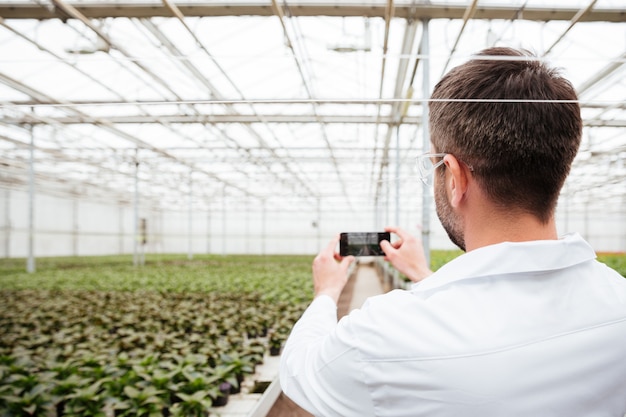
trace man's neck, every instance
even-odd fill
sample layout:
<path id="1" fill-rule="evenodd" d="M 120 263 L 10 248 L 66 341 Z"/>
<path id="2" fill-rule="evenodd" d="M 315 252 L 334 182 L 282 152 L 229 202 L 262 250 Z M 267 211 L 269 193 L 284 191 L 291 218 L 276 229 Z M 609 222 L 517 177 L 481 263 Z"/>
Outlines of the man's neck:
<path id="1" fill-rule="evenodd" d="M 553 217 L 546 223 L 542 223 L 537 217 L 527 213 L 514 213 L 489 210 L 473 217 L 465 223 L 465 238 L 466 250 L 470 251 L 481 247 L 504 242 L 519 242 L 539 240 L 551 240 L 558 239 L 558 235 L 555 221 Z"/>

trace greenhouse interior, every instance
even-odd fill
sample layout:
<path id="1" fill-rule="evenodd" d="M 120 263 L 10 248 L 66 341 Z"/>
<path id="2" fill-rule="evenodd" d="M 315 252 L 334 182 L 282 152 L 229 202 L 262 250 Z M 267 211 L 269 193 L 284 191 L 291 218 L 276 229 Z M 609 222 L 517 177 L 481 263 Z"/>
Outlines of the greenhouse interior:
<path id="1" fill-rule="evenodd" d="M 251 295 L 250 305 L 276 308 L 277 335 L 286 333 L 311 299 L 310 265 L 314 256 L 340 232 L 378 232 L 389 226 L 399 226 L 420 238 L 429 257 L 459 255 L 437 217 L 431 189 L 419 180 L 415 158 L 429 150 L 428 105 L 433 88 L 445 73 L 491 46 L 506 46 L 527 50 L 560 71 L 575 86 L 583 120 L 582 143 L 558 202 L 556 220 L 559 234 L 579 233 L 598 254 L 610 254 L 623 275 L 626 270 L 626 7 L 624 0 L 315 0 L 236 0 L 228 2 L 193 0 L 0 0 L 0 238 L 3 323 L 17 326 L 19 312 L 33 314 L 55 298 L 45 291 L 84 290 L 107 291 L 106 302 L 97 296 L 68 295 L 67 305 L 85 306 L 116 302 L 123 320 L 136 323 L 146 319 L 127 305 L 153 303 L 174 317 L 178 305 L 161 298 L 166 291 L 218 292 L 239 301 L 237 291 L 249 284 L 237 278 L 247 268 L 261 276 L 254 291 L 266 292 L 262 298 Z M 148 415 L 134 402 L 139 392 L 120 388 L 123 400 L 106 402 L 110 415 Z M 78 404 L 75 392 L 54 404 L 74 407 L 73 415 L 99 415 Z M 23 399 L 22 410 L 49 415 L 50 402 Z M 6 331 L 0 337 L 2 366 L 14 365 Z M 113 290 L 158 290 L 148 297 L 128 300 Z M 395 288 L 401 278 L 384 263 L 376 263 Z M 101 261 L 109 268 L 92 280 L 86 271 Z M 189 299 L 186 314 L 205 308 L 200 300 Z M 143 274 L 137 267 L 147 261 L 162 270 Z M 256 401 L 253 412 L 214 415 L 268 415 Z M 253 350 L 250 334 L 267 328 L 261 324 L 247 332 L 244 345 Z M 116 328 L 104 333 L 100 342 L 107 345 L 119 332 Z M 2 367 L 0 394 L 5 395 L 9 371 Z M 215 312 L 225 323 L 243 311 Z M 117 352 L 120 370 L 130 359 Z M 84 281 L 80 285 L 70 282 L 75 271 Z M 223 270 L 225 260 L 243 269 Z M 77 324 L 82 313 L 68 309 Z M 185 281 L 194 272 L 203 278 Z M 9 403 L 0 398 L 0 409 Z"/>
<path id="2" fill-rule="evenodd" d="M 7 1 L 0 3 L 2 52 L 0 142 L 1 250 L 4 257 L 121 254 L 141 250 L 147 253 L 187 253 L 312 254 L 337 232 L 377 230 L 387 225 L 400 225 L 427 237 L 432 248 L 452 248 L 415 174 L 415 158 L 427 147 L 422 119 L 432 87 L 445 72 L 488 46 L 502 45 L 528 49 L 563 71 L 578 90 L 584 121 L 583 143 L 558 205 L 559 233 L 579 232 L 599 251 L 626 251 L 625 80 L 626 20 L 622 1 L 570 1 L 565 3 L 538 1 L 496 2 L 303 2 L 105 2 L 53 1 Z"/>

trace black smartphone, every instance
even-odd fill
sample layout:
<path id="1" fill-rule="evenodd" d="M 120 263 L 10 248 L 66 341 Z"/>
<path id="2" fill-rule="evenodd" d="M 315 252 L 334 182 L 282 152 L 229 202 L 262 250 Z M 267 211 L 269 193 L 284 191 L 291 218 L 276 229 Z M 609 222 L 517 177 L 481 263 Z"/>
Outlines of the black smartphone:
<path id="1" fill-rule="evenodd" d="M 390 241 L 390 232 L 345 232 L 340 234 L 340 256 L 383 256 L 385 255 L 380 246 L 380 241 L 385 240 Z"/>

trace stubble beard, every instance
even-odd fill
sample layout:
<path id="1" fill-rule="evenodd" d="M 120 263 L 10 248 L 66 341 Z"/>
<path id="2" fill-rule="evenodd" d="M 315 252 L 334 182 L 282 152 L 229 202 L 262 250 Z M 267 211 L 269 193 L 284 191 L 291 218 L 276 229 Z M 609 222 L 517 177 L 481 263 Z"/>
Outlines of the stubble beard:
<path id="1" fill-rule="evenodd" d="M 465 252 L 466 250 L 464 234 L 463 228 L 459 220 L 448 201 L 446 194 L 445 188 L 443 185 L 444 179 L 440 177 L 440 181 L 435 181 L 435 203 L 437 215 L 444 229 L 453 243 Z"/>

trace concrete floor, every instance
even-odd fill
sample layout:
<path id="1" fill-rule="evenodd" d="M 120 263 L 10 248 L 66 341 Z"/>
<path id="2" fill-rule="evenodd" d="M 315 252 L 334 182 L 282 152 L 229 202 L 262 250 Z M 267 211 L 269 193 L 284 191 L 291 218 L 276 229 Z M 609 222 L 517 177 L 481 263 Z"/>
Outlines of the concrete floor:
<path id="1" fill-rule="evenodd" d="M 354 284 L 352 291 L 350 305 L 350 311 L 361 307 L 367 298 L 376 295 L 382 294 L 384 291 L 381 278 L 377 272 L 373 264 L 362 264 L 358 266 L 357 273 L 355 277 Z"/>

